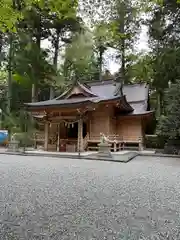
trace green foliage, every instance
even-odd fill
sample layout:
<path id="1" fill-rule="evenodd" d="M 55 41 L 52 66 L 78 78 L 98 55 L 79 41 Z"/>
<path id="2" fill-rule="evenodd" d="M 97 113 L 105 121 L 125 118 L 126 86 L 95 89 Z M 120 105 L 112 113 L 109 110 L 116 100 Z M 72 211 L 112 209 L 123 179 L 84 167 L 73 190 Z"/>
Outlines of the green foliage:
<path id="1" fill-rule="evenodd" d="M 164 137 L 156 135 L 146 135 L 145 138 L 145 145 L 147 148 L 154 149 L 163 149 L 166 142 L 166 139 Z"/>
<path id="2" fill-rule="evenodd" d="M 161 49 L 161 51 L 157 57 L 156 55 L 154 59 L 153 60 L 153 64 L 154 74 L 153 79 L 154 79 L 152 84 L 154 88 L 155 87 L 159 90 L 163 90 L 168 87 L 168 82 L 170 81 L 173 83 L 177 82 L 176 81 L 180 76 L 180 70 L 178 66 L 179 65 L 180 57 L 180 49 L 179 47 L 176 47 L 172 48 L 165 48 Z"/>
<path id="3" fill-rule="evenodd" d="M 117 59 L 121 60 L 120 61 L 121 69 L 120 67 L 121 80 L 126 83 L 130 82 L 128 71 L 128 67 L 130 63 L 129 60 L 129 55 L 131 55 L 134 48 L 134 44 L 137 39 L 138 33 L 140 28 L 139 21 L 140 20 L 139 15 L 139 11 L 135 4 L 131 1 L 129 0 L 123 0 L 119 1 L 115 0 L 113 15 L 113 18 L 111 22 L 111 28 L 114 48 L 118 51 Z"/>
<path id="4" fill-rule="evenodd" d="M 27 125 L 29 129 L 33 129 L 33 124 L 30 117 L 24 110 L 20 110 L 19 112 L 11 112 L 11 114 L 9 115 L 5 114 L 7 113 L 3 111 L 3 124 L 2 122 L 3 127 L 7 129 L 13 133 L 22 132 L 26 130 L 27 130 Z"/>
<path id="5" fill-rule="evenodd" d="M 67 1 L 59 0 L 55 0 L 57 1 L 51 0 L 46 1 L 42 0 L 33 0 L 19 1 L 5 0 L 1 0 L 0 5 L 0 29 L 3 31 L 7 31 L 17 32 L 17 27 L 16 29 L 17 24 L 20 19 L 22 20 L 26 18 L 27 11 L 31 11 L 36 5 L 39 9 L 48 9 L 52 12 L 56 13 L 60 18 L 65 17 L 63 18 L 75 17 L 78 4 L 78 2 L 77 1 L 65 0 Z"/>
<path id="6" fill-rule="evenodd" d="M 150 84 L 152 83 L 153 79 L 152 56 L 148 54 L 143 55 L 139 54 L 141 55 L 132 55 L 131 58 L 131 62 L 129 58 L 129 62 L 128 69 L 127 75 L 128 73 L 128 78 L 131 79 L 131 82 L 146 82 Z"/>
<path id="7" fill-rule="evenodd" d="M 166 91 L 165 96 L 165 113 L 166 115 L 161 116 L 159 120 L 159 123 L 157 127 L 157 134 L 161 136 L 164 136 L 170 139 L 175 139 L 180 138 L 180 110 L 179 112 L 180 106 L 180 80 L 177 80 L 176 84 L 174 84 Z"/>
<path id="8" fill-rule="evenodd" d="M 74 80 L 84 81 L 91 80 L 97 70 L 93 50 L 93 42 L 92 33 L 88 31 L 85 32 L 80 34 L 76 34 L 73 39 L 73 42 L 67 46 L 64 58 L 65 58 L 65 62 L 64 66 L 65 76 L 67 80 L 76 81 Z"/>
<path id="9" fill-rule="evenodd" d="M 19 142 L 19 146 L 22 147 L 31 146 L 33 145 L 32 136 L 34 134 L 35 130 L 34 124 L 31 118 L 27 113 L 22 110 L 21 111 L 14 113 L 16 112 L 11 112 L 10 115 L 5 114 L 5 112 L 3 112 L 3 119 L 2 124 L 3 128 L 8 130 L 11 136 L 13 136 L 14 139 Z"/>
<path id="10" fill-rule="evenodd" d="M 133 1 L 127 0 L 122 0 L 118 1 L 115 1 L 114 8 L 114 15 L 115 13 L 114 19 L 111 23 L 111 27 L 114 40 L 114 45 L 121 48 L 124 41 L 125 41 L 125 44 L 126 50 L 133 47 L 133 44 L 135 40 L 135 37 L 137 37 L 137 33 L 139 33 L 139 11 L 135 4 L 131 2 Z"/>
<path id="11" fill-rule="evenodd" d="M 165 108 L 164 93 L 165 90 L 168 86 L 169 82 L 176 83 L 176 79 L 180 79 L 179 60 L 180 62 L 180 52 L 179 47 L 180 39 L 179 35 L 180 27 L 179 23 L 180 19 L 179 13 L 180 7 L 176 0 L 169 0 L 161 2 L 154 1 L 154 4 L 150 11 L 151 17 L 148 21 L 149 31 L 149 45 L 151 49 L 152 63 L 152 87 L 155 92 L 154 96 L 156 96 L 158 109 L 158 116 L 165 114 L 164 109 Z"/>
<path id="12" fill-rule="evenodd" d="M 180 40 L 179 35 L 180 28 L 179 5 L 174 1 L 167 0 L 162 3 L 156 0 L 148 1 L 137 0 L 133 1 L 127 0 L 96 0 L 92 1 L 50 0 L 46 1 L 42 0 L 37 0 L 15 1 L 13 6 L 13 0 L 2 0 L 0 4 L 0 62 L 1 70 L 0 79 L 2 84 L 0 104 L 2 109 L 6 94 L 11 102 L 11 112 L 18 112 L 18 117 L 8 116 L 13 119 L 16 118 L 19 122 L 19 109 L 23 107 L 23 103 L 31 101 L 32 89 L 32 84 L 35 85 L 36 100 L 45 100 L 49 98 L 49 88 L 56 88 L 59 92 L 74 81 L 86 81 L 94 79 L 98 79 L 102 80 L 111 78 L 112 76 L 107 70 L 103 77 L 104 57 L 104 53 L 108 50 L 112 48 L 117 52 L 117 60 L 120 64 L 120 68 L 121 80 L 127 83 L 145 81 L 150 83 L 152 99 L 153 104 L 161 107 L 162 111 L 158 112 L 166 114 L 163 110 L 165 108 L 164 92 L 168 85 L 169 81 L 176 84 L 176 79 L 180 79 L 180 72 L 179 68 L 180 56 L 179 44 Z M 150 20 L 148 21 L 151 53 L 146 54 L 138 54 L 134 51 L 140 28 L 141 12 L 146 10 L 150 11 Z M 52 49 L 43 49 L 43 40 L 49 41 L 52 45 Z M 90 22 L 83 22 L 83 19 L 90 19 Z M 15 125 L 20 126 L 14 122 L 10 128 Z M 22 128 L 20 132 L 25 132 Z M 5 123 L 9 122 L 6 118 Z"/>
<path id="13" fill-rule="evenodd" d="M 35 43 L 30 43 L 27 45 L 22 42 L 18 49 L 16 50 L 14 58 L 14 79 L 19 82 L 25 83 L 30 85 L 33 83 L 37 83 L 40 85 L 45 82 L 49 81 L 53 75 L 55 75 L 52 65 L 49 64 L 46 59 L 47 55 L 47 53 L 39 48 Z"/>

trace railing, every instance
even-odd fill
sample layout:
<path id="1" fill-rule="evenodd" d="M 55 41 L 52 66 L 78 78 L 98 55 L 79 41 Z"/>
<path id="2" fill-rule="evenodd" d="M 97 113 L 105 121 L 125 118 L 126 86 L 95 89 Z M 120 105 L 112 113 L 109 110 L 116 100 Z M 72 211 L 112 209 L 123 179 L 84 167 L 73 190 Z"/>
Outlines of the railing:
<path id="1" fill-rule="evenodd" d="M 108 136 L 104 135 L 106 136 L 109 141 L 110 142 L 119 141 L 123 140 L 121 139 L 123 138 L 118 135 L 114 134 L 110 135 L 106 135 Z M 99 135 L 93 135 L 89 138 L 90 142 L 91 140 L 94 141 L 100 142 L 101 140 L 101 136 Z"/>
<path id="2" fill-rule="evenodd" d="M 111 145 L 111 150 L 113 150 L 115 152 L 120 150 L 129 149 L 136 149 L 143 150 L 143 139 L 141 135 L 141 137 L 135 136 L 120 136 L 116 134 L 111 134 L 113 135 L 108 135 L 107 138 L 109 143 L 113 145 Z M 94 135 L 87 141 L 90 143 L 97 143 L 101 141 L 100 135 Z M 93 148 L 95 148 L 94 146 Z"/>
<path id="3" fill-rule="evenodd" d="M 110 135 L 105 135 L 109 141 L 110 142 L 115 142 L 113 141 L 122 142 L 139 142 L 139 139 L 142 139 L 142 137 L 134 136 L 121 136 L 117 134 L 114 134 Z M 101 139 L 100 135 L 93 135 L 89 138 L 90 142 L 91 140 L 96 141 L 100 141 Z"/>

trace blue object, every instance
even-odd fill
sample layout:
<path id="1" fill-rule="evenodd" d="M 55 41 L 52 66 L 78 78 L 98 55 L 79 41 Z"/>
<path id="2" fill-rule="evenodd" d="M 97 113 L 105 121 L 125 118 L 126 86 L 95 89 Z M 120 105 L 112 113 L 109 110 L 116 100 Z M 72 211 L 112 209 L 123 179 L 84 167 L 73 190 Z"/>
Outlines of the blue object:
<path id="1" fill-rule="evenodd" d="M 0 145 L 3 144 L 7 144 L 8 140 L 8 131 L 6 130 L 0 130 Z"/>

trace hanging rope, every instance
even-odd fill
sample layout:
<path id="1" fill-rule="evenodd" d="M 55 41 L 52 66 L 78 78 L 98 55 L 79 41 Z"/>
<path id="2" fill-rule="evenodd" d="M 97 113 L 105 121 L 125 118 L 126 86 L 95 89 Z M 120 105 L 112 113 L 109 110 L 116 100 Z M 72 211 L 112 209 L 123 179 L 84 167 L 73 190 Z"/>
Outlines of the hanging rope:
<path id="1" fill-rule="evenodd" d="M 64 121 L 65 126 L 69 128 L 70 128 L 70 126 L 74 127 L 74 124 L 78 122 L 80 120 L 78 119 L 77 119 L 73 121 L 67 120 L 69 121 L 65 120 L 62 120 L 63 123 Z"/>
<path id="2" fill-rule="evenodd" d="M 61 120 L 59 123 L 62 122 L 64 122 L 64 125 L 69 128 L 70 128 L 70 126 L 74 127 L 74 124 L 78 122 L 80 120 L 78 119 L 74 120 L 73 121 L 71 120 Z M 47 122 L 50 124 L 51 127 L 52 122 L 50 121 Z M 58 123 L 57 123 L 57 124 L 58 124 Z"/>

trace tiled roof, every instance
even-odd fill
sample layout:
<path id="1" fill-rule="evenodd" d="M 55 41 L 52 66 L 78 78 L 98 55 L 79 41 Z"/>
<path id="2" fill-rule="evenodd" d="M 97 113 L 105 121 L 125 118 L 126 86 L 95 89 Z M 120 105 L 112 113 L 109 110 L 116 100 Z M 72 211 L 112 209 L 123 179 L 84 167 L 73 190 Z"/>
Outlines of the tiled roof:
<path id="1" fill-rule="evenodd" d="M 79 82 L 77 82 L 77 85 L 87 93 L 88 93 L 90 97 L 98 97 L 98 95 L 96 95 L 96 94 L 92 92 L 91 88 L 87 86 L 84 84 L 84 85 Z M 66 91 L 56 98 L 56 100 L 60 100 L 64 98 L 66 96 L 72 91 L 73 87 L 70 88 L 66 90 Z"/>
<path id="2" fill-rule="evenodd" d="M 148 102 L 149 90 L 149 86 L 143 83 L 144 84 L 134 84 L 124 85 L 122 89 L 123 95 L 122 97 L 121 93 L 119 93 L 119 95 L 114 96 L 121 84 L 113 81 L 105 81 L 103 82 L 94 82 L 88 83 L 88 89 L 86 85 L 85 85 L 78 83 L 80 87 L 84 89 L 88 92 L 90 93 L 91 97 L 77 98 L 65 99 L 63 98 L 66 94 L 61 95 L 55 99 L 40 102 L 24 104 L 27 106 L 32 107 L 48 107 L 52 106 L 71 107 L 79 105 L 77 104 L 98 103 L 103 101 L 112 100 L 120 100 L 124 95 L 126 99 L 130 106 L 134 109 L 131 114 L 137 115 L 140 114 L 144 114 L 147 112 Z M 67 94 L 70 91 L 66 91 Z M 94 96 L 92 97 L 93 94 Z"/>
<path id="3" fill-rule="evenodd" d="M 59 100 L 55 99 L 44 101 L 32 103 L 30 103 L 24 104 L 30 107 L 47 107 L 56 106 L 67 107 L 68 104 L 71 108 L 74 104 L 75 106 L 81 103 L 82 104 L 93 103 L 97 103 L 109 100 L 118 100 L 119 98 L 119 96 L 113 96 L 109 98 L 96 97 L 92 97 L 88 98 L 87 97 L 83 98 L 79 98 L 63 99 Z"/>
<path id="4" fill-rule="evenodd" d="M 149 91 L 149 87 L 147 84 L 143 83 L 141 84 L 134 84 L 124 85 L 122 89 L 123 95 L 127 96 L 126 97 L 127 102 L 129 103 L 134 110 L 131 114 L 136 114 L 134 115 L 143 114 L 147 111 L 148 103 Z M 91 86 L 91 91 L 100 96 L 107 97 L 113 96 L 116 91 L 116 90 L 120 85 L 120 83 L 116 83 L 112 81 L 106 81 L 108 82 L 97 83 L 88 84 Z"/>
<path id="5" fill-rule="evenodd" d="M 124 85 L 122 91 L 123 89 L 123 95 L 125 95 L 127 100 L 129 103 L 132 102 L 144 101 L 148 99 L 149 86 L 143 83 L 144 84 L 134 84 Z M 107 82 L 98 83 L 94 84 L 89 84 L 91 87 L 91 91 L 99 96 L 108 97 L 112 96 L 117 91 L 115 90 L 119 87 L 120 83 L 115 83 L 111 81 L 107 81 Z"/>

